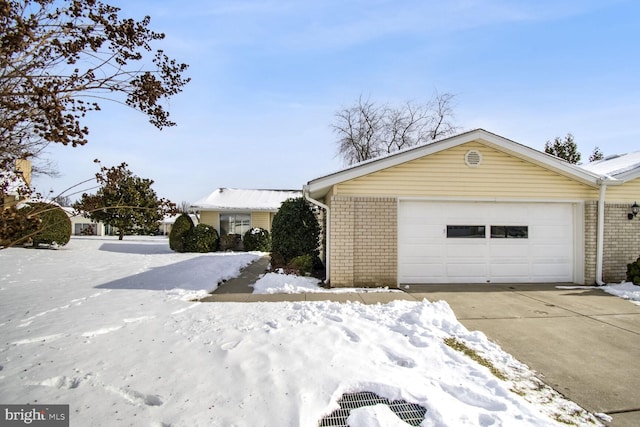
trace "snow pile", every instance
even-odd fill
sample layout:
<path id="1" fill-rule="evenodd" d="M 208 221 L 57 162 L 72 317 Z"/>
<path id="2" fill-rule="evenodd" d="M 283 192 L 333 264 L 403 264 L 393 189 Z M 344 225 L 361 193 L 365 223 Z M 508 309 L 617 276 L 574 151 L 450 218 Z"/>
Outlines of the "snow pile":
<path id="1" fill-rule="evenodd" d="M 283 293 L 287 294 L 302 293 L 335 293 L 370 292 L 401 292 L 397 290 L 392 290 L 387 287 L 381 288 L 333 288 L 329 289 L 321 287 L 318 279 L 311 277 L 303 277 L 277 272 L 275 273 L 265 273 L 254 285 L 253 294 L 272 294 Z"/>
<path id="2" fill-rule="evenodd" d="M 397 301 L 386 305 L 341 304 L 333 302 L 259 303 L 197 303 L 187 299 L 214 288 L 219 281 L 234 275 L 257 254 L 173 254 L 164 239 L 111 240 L 98 238 L 74 239 L 59 251 L 14 249 L 0 250 L 0 403 L 70 403 L 71 425 L 135 425 L 166 426 L 287 425 L 316 426 L 321 418 L 336 409 L 342 394 L 368 390 L 388 399 L 416 403 L 428 409 L 422 426 L 503 425 L 553 426 L 559 418 L 581 425 L 593 423 L 593 417 L 540 383 L 528 369 L 477 332 L 470 332 L 459 323 L 447 303 Z M 352 412 L 353 425 L 402 425 L 385 407 L 371 407 Z M 443 342 L 452 335 L 491 362 L 508 380 L 497 379 L 489 370 Z"/>
<path id="3" fill-rule="evenodd" d="M 635 285 L 630 282 L 625 282 L 620 284 L 610 285 L 600 287 L 603 291 L 620 297 L 629 300 L 636 305 L 640 305 L 640 286 Z"/>

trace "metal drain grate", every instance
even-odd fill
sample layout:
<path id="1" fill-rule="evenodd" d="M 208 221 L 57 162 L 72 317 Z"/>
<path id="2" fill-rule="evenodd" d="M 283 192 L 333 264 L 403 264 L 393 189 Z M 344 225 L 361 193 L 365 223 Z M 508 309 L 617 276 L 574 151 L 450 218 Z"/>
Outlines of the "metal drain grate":
<path id="1" fill-rule="evenodd" d="M 381 397 L 371 392 L 345 393 L 338 401 L 340 408 L 322 419 L 319 424 L 319 427 L 347 427 L 347 420 L 351 410 L 368 406 L 373 406 L 377 404 L 385 404 L 402 420 L 408 424 L 414 426 L 419 426 L 423 420 L 427 411 L 424 407 L 401 400 L 393 401 Z"/>

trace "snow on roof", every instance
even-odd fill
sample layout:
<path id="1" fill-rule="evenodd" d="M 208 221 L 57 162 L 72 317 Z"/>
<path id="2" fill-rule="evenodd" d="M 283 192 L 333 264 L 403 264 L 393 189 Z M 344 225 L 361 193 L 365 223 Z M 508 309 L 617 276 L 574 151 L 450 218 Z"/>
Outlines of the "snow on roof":
<path id="1" fill-rule="evenodd" d="M 270 190 L 248 189 L 219 188 L 207 196 L 199 200 L 192 204 L 193 208 L 228 210 L 253 210 L 274 211 L 279 209 L 282 202 L 290 198 L 297 198 L 302 196 L 302 192 L 297 190 Z"/>
<path id="2" fill-rule="evenodd" d="M 590 163 L 582 166 L 584 169 L 597 174 L 615 177 L 640 168 L 640 151 L 619 155 L 614 155 L 608 156 L 601 160 Z"/>

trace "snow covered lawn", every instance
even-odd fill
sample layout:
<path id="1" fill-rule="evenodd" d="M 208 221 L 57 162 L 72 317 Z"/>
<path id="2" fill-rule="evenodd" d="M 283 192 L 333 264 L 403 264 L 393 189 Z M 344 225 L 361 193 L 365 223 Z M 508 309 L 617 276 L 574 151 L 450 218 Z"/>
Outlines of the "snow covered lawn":
<path id="1" fill-rule="evenodd" d="M 390 400 L 401 399 L 427 408 L 423 426 L 500 425 L 555 426 L 560 418 L 581 425 L 597 422 L 592 416 L 545 387 L 528 369 L 486 339 L 481 332 L 470 332 L 461 325 L 445 302 L 396 302 L 384 305 L 343 304 L 330 302 L 282 303 L 198 303 L 191 300 L 215 288 L 219 281 L 234 276 L 259 254 L 178 254 L 170 251 L 166 239 L 130 237 L 121 242 L 108 238 L 74 238 L 61 250 L 31 250 L 15 248 L 0 251 L 0 403 L 70 404 L 71 426 L 316 426 L 321 418 L 336 409 L 344 392 L 370 391 Z M 387 407 L 378 405 L 352 412 L 351 425 L 360 426 L 394 419 L 396 425 L 404 425 Z M 500 380 L 486 367 L 443 342 L 451 336 L 479 354 L 506 377 Z"/>

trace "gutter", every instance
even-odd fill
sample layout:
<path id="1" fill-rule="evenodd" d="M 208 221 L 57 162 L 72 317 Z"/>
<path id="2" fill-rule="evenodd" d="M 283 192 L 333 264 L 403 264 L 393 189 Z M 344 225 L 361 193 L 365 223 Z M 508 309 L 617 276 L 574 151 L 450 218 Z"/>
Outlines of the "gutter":
<path id="1" fill-rule="evenodd" d="M 596 264 L 596 283 L 599 287 L 607 284 L 603 281 L 604 232 L 604 216 L 605 200 L 607 184 L 607 177 L 603 177 L 599 180 L 600 188 L 600 195 L 598 203 L 597 230 Z"/>
<path id="2" fill-rule="evenodd" d="M 325 283 L 329 284 L 330 280 L 330 235 L 331 212 L 329 206 L 315 199 L 311 198 L 308 185 L 303 185 L 303 196 L 306 200 L 314 205 L 319 207 L 325 210 L 326 214 L 325 247 Z"/>

